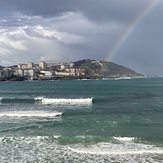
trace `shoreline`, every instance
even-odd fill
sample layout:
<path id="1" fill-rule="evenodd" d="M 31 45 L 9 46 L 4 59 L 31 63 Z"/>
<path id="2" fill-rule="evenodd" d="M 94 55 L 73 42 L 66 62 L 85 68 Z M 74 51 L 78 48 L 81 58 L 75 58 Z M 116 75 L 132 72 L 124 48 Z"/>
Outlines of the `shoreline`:
<path id="1" fill-rule="evenodd" d="M 56 76 L 52 77 L 46 77 L 42 78 L 38 77 L 32 78 L 22 77 L 18 77 L 4 78 L 2 79 L 1 77 L 0 82 L 14 81 L 12 82 L 17 81 L 46 81 L 50 80 L 48 81 L 55 80 L 61 81 L 64 80 L 113 80 L 128 79 L 134 79 L 145 78 L 149 78 L 147 77 L 151 78 L 151 76 L 112 76 L 108 77 L 94 76 Z"/>

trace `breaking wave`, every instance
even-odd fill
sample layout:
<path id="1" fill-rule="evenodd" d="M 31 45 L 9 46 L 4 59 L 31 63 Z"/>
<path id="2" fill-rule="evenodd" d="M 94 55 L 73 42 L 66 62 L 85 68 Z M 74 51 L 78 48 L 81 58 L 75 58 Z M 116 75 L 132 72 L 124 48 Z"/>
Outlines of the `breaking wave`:
<path id="1" fill-rule="evenodd" d="M 114 136 L 113 138 L 118 141 L 127 142 L 133 141 L 137 139 L 138 138 L 132 137 L 116 137 Z"/>
<path id="2" fill-rule="evenodd" d="M 163 150 L 160 148 L 155 147 L 157 146 L 143 144 L 129 143 L 120 144 L 104 143 L 97 143 L 99 144 L 95 144 L 88 147 L 80 146 L 78 146 L 70 147 L 68 148 L 74 152 L 82 154 L 102 155 L 132 155 L 155 154 L 163 154 Z"/>
<path id="3" fill-rule="evenodd" d="M 88 163 L 89 162 L 95 162 L 99 163 L 104 162 L 117 162 L 121 163 L 126 162 L 144 162 L 142 163 L 149 162 L 162 162 L 163 154 L 163 149 L 154 145 L 139 143 L 129 142 L 117 143 L 109 142 L 105 142 L 86 144 L 79 143 L 63 145 L 58 144 L 58 140 L 65 137 L 61 136 L 34 136 L 32 137 L 0 137 L 0 143 L 1 153 L 0 162 L 13 162 L 13 160 L 16 162 L 40 162 L 38 163 L 45 162 L 85 162 L 86 159 Z M 76 136 L 72 138 L 78 138 L 83 139 L 86 137 L 80 136 Z M 10 148 L 10 150 L 7 149 Z"/>
<path id="4" fill-rule="evenodd" d="M 74 99 L 62 98 L 35 98 L 36 102 L 37 100 L 42 102 L 42 104 L 91 104 L 93 102 L 93 98 L 78 98 Z"/>
<path id="5" fill-rule="evenodd" d="M 77 98 L 73 99 L 65 98 L 49 98 L 37 97 L 35 98 L 0 98 L 0 102 L 3 103 L 33 103 L 48 104 L 86 104 L 84 105 L 88 104 L 92 104 L 93 100 L 93 96 L 92 98 Z"/>
<path id="6" fill-rule="evenodd" d="M 5 112 L 0 112 L 0 117 L 5 117 L 3 116 L 10 117 L 54 117 L 62 115 L 62 112 L 53 112 L 39 111 L 7 111 Z"/>

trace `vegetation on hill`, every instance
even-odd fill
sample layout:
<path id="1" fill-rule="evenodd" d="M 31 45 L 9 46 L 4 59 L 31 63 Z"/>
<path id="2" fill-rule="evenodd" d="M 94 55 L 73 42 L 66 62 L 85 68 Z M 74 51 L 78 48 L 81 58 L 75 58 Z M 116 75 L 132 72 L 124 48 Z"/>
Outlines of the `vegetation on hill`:
<path id="1" fill-rule="evenodd" d="M 142 74 L 135 72 L 135 71 L 128 68 L 111 62 L 103 61 L 99 61 L 87 59 L 83 60 L 81 60 L 74 63 L 76 68 L 86 69 L 91 76 L 95 76 L 105 78 L 109 78 L 126 77 L 143 76 Z"/>

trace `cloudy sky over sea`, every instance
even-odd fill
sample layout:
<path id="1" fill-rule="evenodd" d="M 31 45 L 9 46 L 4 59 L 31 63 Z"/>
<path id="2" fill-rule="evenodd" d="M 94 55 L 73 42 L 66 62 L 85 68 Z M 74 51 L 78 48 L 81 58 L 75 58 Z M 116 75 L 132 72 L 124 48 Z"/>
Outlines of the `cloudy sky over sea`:
<path id="1" fill-rule="evenodd" d="M 0 0 L 0 65 L 4 66 L 32 61 L 36 63 L 42 60 L 49 62 L 76 61 L 82 59 L 86 59 L 105 60 L 114 62 L 128 67 L 144 74 L 163 75 L 163 23 L 162 19 L 163 11 L 163 1 L 159 0 L 25 0 Z"/>

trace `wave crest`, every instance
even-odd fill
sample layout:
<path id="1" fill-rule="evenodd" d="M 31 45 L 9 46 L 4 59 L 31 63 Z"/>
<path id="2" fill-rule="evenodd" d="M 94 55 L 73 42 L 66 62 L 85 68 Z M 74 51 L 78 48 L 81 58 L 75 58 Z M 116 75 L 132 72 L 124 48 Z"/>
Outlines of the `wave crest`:
<path id="1" fill-rule="evenodd" d="M 10 111 L 6 112 L 2 112 L 0 113 L 0 117 L 5 117 L 3 116 L 12 117 L 54 117 L 62 115 L 62 112 L 53 112 L 39 111 Z"/>
<path id="2" fill-rule="evenodd" d="M 43 99 L 39 98 L 39 99 L 42 103 L 43 104 L 91 104 L 93 101 L 93 97 L 91 98 L 80 98 L 76 99 L 78 98 L 74 99 L 60 98 L 41 98 Z"/>
<path id="3" fill-rule="evenodd" d="M 137 138 L 133 137 L 114 137 L 116 136 L 112 137 L 116 140 L 124 142 L 123 141 L 125 142 L 126 140 L 126 142 L 133 141 Z"/>
<path id="4" fill-rule="evenodd" d="M 82 104 L 86 105 L 88 104 L 92 104 L 93 100 L 93 96 L 92 98 L 77 98 L 73 99 L 65 98 L 48 98 L 40 97 L 37 97 L 33 98 L 0 98 L 0 102 L 3 103 L 34 103 L 49 104 Z"/>

